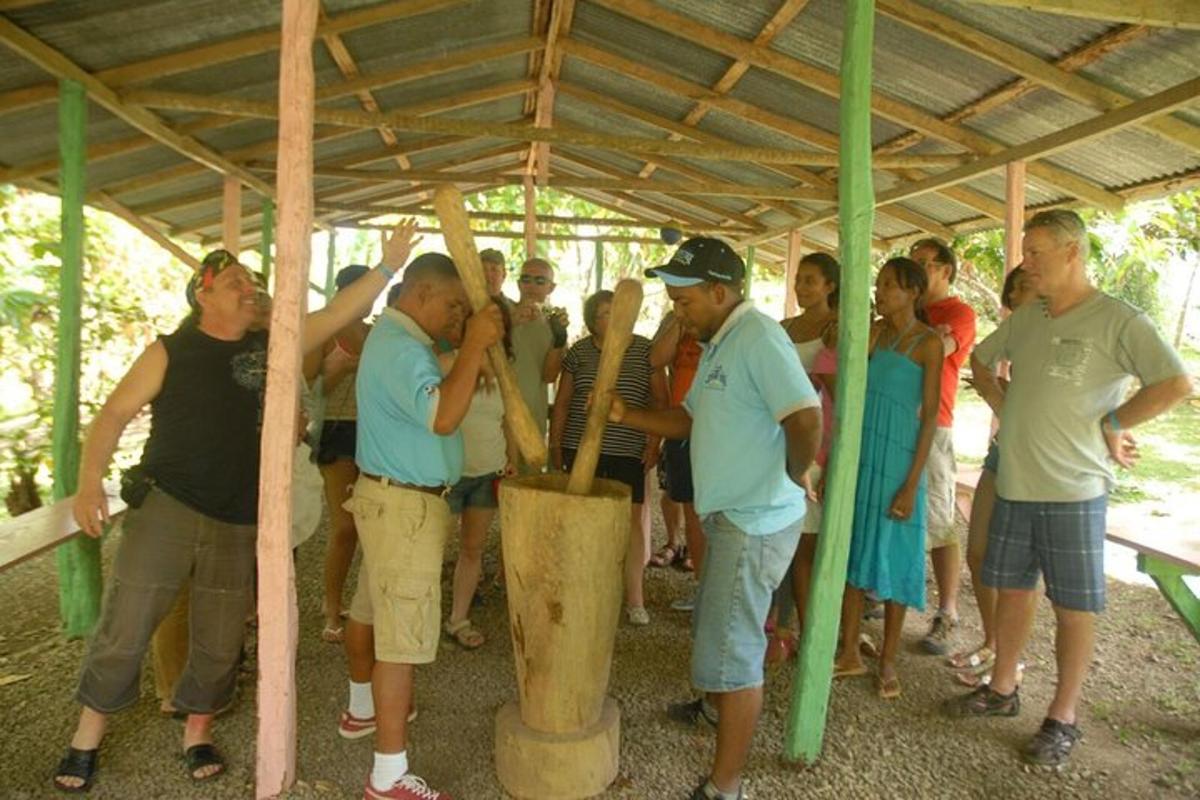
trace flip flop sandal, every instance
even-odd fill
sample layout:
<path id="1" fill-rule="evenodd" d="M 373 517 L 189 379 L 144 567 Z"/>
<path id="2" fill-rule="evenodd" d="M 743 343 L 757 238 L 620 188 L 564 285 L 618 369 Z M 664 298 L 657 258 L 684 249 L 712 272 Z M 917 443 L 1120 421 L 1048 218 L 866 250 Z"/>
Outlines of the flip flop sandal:
<path id="1" fill-rule="evenodd" d="M 650 566 L 658 568 L 663 568 L 674 565 L 679 555 L 680 549 L 668 544 L 662 547 L 652 555 L 649 562 Z"/>
<path id="2" fill-rule="evenodd" d="M 881 699 L 897 699 L 901 697 L 902 693 L 901 685 L 898 677 L 894 677 L 884 680 L 879 678 L 877 681 L 878 694 Z"/>
<path id="3" fill-rule="evenodd" d="M 865 634 L 860 634 L 859 641 L 859 653 L 865 657 L 874 659 L 879 657 L 879 649 L 869 635 Z"/>
<path id="4" fill-rule="evenodd" d="M 456 623 L 446 622 L 443 628 L 443 633 L 464 650 L 475 650 L 482 646 L 486 640 L 482 633 L 475 628 L 467 618 Z"/>
<path id="5" fill-rule="evenodd" d="M 835 680 L 862 676 L 868 674 L 869 670 L 865 665 L 854 668 L 842 668 L 835 666 L 832 676 Z"/>
<path id="6" fill-rule="evenodd" d="M 216 778 L 225 772 L 225 762 L 212 743 L 205 743 L 191 746 L 186 749 L 184 756 L 189 774 L 193 782 L 203 782 Z M 219 766 L 217 770 L 211 774 L 197 775 L 198 771 L 210 766 Z"/>
<path id="7" fill-rule="evenodd" d="M 952 669 L 961 670 L 970 670 L 991 665 L 995 659 L 994 651 L 986 647 L 981 647 L 969 653 L 960 653 L 953 655 L 947 659 L 947 663 Z"/>
<path id="8" fill-rule="evenodd" d="M 66 793 L 84 793 L 89 791 L 94 782 L 95 776 L 98 769 L 98 749 L 80 750 L 69 746 L 64 756 L 57 767 L 53 780 L 53 784 L 58 791 Z M 58 779 L 67 777 L 79 778 L 82 782 L 79 786 L 63 785 Z"/>
<path id="9" fill-rule="evenodd" d="M 338 644 L 344 641 L 344 625 L 333 626 L 326 624 L 320 634 L 322 641 L 332 644 Z"/>

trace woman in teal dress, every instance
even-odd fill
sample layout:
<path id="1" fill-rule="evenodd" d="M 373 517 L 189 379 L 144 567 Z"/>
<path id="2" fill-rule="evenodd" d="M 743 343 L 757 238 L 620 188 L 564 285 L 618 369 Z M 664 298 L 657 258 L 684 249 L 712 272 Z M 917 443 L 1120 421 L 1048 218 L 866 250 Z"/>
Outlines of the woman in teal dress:
<path id="1" fill-rule="evenodd" d="M 873 325 L 855 509 L 842 620 L 842 648 L 835 670 L 835 678 L 867 674 L 858 647 L 864 592 L 869 591 L 885 602 L 884 640 L 879 663 L 878 687 L 881 698 L 897 698 L 901 692 L 895 662 L 907 607 L 925 608 L 925 484 L 923 473 L 936 425 L 943 354 L 940 338 L 924 322 L 921 304 L 928 282 L 923 267 L 906 258 L 893 258 L 883 265 L 876 280 L 875 307 L 880 319 Z"/>

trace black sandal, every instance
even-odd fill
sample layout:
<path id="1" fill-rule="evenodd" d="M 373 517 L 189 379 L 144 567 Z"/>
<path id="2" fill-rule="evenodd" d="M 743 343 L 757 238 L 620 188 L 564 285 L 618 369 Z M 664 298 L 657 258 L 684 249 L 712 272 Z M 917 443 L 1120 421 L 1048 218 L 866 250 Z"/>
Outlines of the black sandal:
<path id="1" fill-rule="evenodd" d="M 56 789 L 65 793 L 84 793 L 91 789 L 98 767 L 98 748 L 87 750 L 83 750 L 69 747 L 59 764 L 53 779 L 53 783 Z M 68 777 L 78 778 L 83 781 L 79 786 L 71 786 L 61 783 L 59 779 Z"/>
<path id="2" fill-rule="evenodd" d="M 204 743 L 191 746 L 186 749 L 184 756 L 191 779 L 195 782 L 203 782 L 217 777 L 225 772 L 225 762 L 212 743 Z M 210 774 L 201 776 L 196 774 L 201 769 L 215 765 L 221 768 Z"/>

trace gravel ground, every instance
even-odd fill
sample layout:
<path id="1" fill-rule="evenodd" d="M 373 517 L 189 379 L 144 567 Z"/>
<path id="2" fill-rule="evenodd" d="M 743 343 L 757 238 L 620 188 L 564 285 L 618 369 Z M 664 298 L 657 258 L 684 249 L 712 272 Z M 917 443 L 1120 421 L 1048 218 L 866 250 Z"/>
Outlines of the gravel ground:
<path id="1" fill-rule="evenodd" d="M 938 715 L 937 703 L 958 691 L 936 658 L 917 654 L 915 647 L 927 624 L 926 615 L 910 614 L 901 669 L 905 697 L 890 704 L 877 699 L 869 678 L 834 685 L 823 758 L 809 770 L 783 762 L 781 752 L 792 681 L 790 668 L 769 673 L 765 708 L 747 773 L 749 798 L 951 798 L 1200 797 L 1200 649 L 1155 589 L 1110 581 L 1110 609 L 1101 622 L 1096 660 L 1085 694 L 1082 724 L 1086 738 L 1069 770 L 1060 774 L 1026 771 L 1015 750 L 1037 727 L 1053 686 L 1052 619 L 1047 603 L 1041 607 L 1023 692 L 1024 710 L 1016 720 L 955 722 Z M 58 632 L 53 558 L 45 556 L 3 574 L 0 590 L 0 799 L 53 797 L 49 776 L 72 730 L 76 709 L 71 698 L 84 645 L 63 641 Z M 672 570 L 650 570 L 646 597 L 653 619 L 648 629 L 619 628 L 611 692 L 622 711 L 621 774 L 605 798 L 683 798 L 707 767 L 715 740 L 710 732 L 683 730 L 665 720 L 664 705 L 687 695 L 688 617 L 668 610 L 669 603 L 688 590 L 688 575 Z M 490 640 L 481 651 L 466 652 L 444 643 L 436 664 L 418 671 L 417 695 L 422 717 L 413 725 L 410 758 L 416 772 L 459 800 L 503 798 L 491 764 L 494 711 L 516 694 L 503 596 L 489 591 L 474 620 Z M 159 716 L 148 669 L 139 705 L 113 719 L 93 798 L 253 798 L 254 676 L 244 674 L 236 707 L 218 724 L 218 741 L 230 759 L 228 774 L 208 785 L 194 786 L 188 779 L 179 753 L 182 725 Z M 370 739 L 346 742 L 333 729 L 347 690 L 342 650 L 319 641 L 322 534 L 302 546 L 298 561 L 301 615 L 298 782 L 288 798 L 357 798 L 370 765 Z M 975 638 L 973 602 L 964 597 L 965 640 Z M 495 567 L 493 535 L 486 564 L 490 574 Z M 110 559 L 115 536 L 104 547 Z"/>

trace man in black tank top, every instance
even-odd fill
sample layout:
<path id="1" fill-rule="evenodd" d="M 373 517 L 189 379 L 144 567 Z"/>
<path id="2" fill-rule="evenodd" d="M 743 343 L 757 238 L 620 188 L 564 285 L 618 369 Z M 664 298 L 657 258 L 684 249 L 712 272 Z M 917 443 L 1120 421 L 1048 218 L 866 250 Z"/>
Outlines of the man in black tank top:
<path id="1" fill-rule="evenodd" d="M 107 715 L 133 705 L 138 699 L 140 669 L 149 638 L 171 606 L 183 582 L 190 578 L 189 659 L 176 687 L 173 707 L 188 714 L 182 741 L 191 778 L 205 780 L 223 772 L 224 761 L 212 744 L 212 715 L 232 700 L 246 614 L 252 604 L 263 388 L 265 384 L 267 333 L 253 330 L 259 311 L 259 282 L 231 253 L 221 250 L 209 254 L 187 288 L 194 315 L 174 333 L 160 337 L 143 352 L 107 400 L 90 428 L 84 448 L 73 514 L 85 535 L 99 536 L 108 514 L 102 481 L 125 426 L 149 403 L 152 429 L 139 466 L 151 488 L 127 514 L 99 624 L 88 647 L 77 696 L 83 707 L 71 744 L 53 779 L 57 789 L 76 792 L 91 785 Z M 367 314 L 377 296 L 407 260 L 416 226 L 406 221 L 383 239 L 381 264 L 304 321 L 301 352 L 314 350 L 344 325 Z"/>

